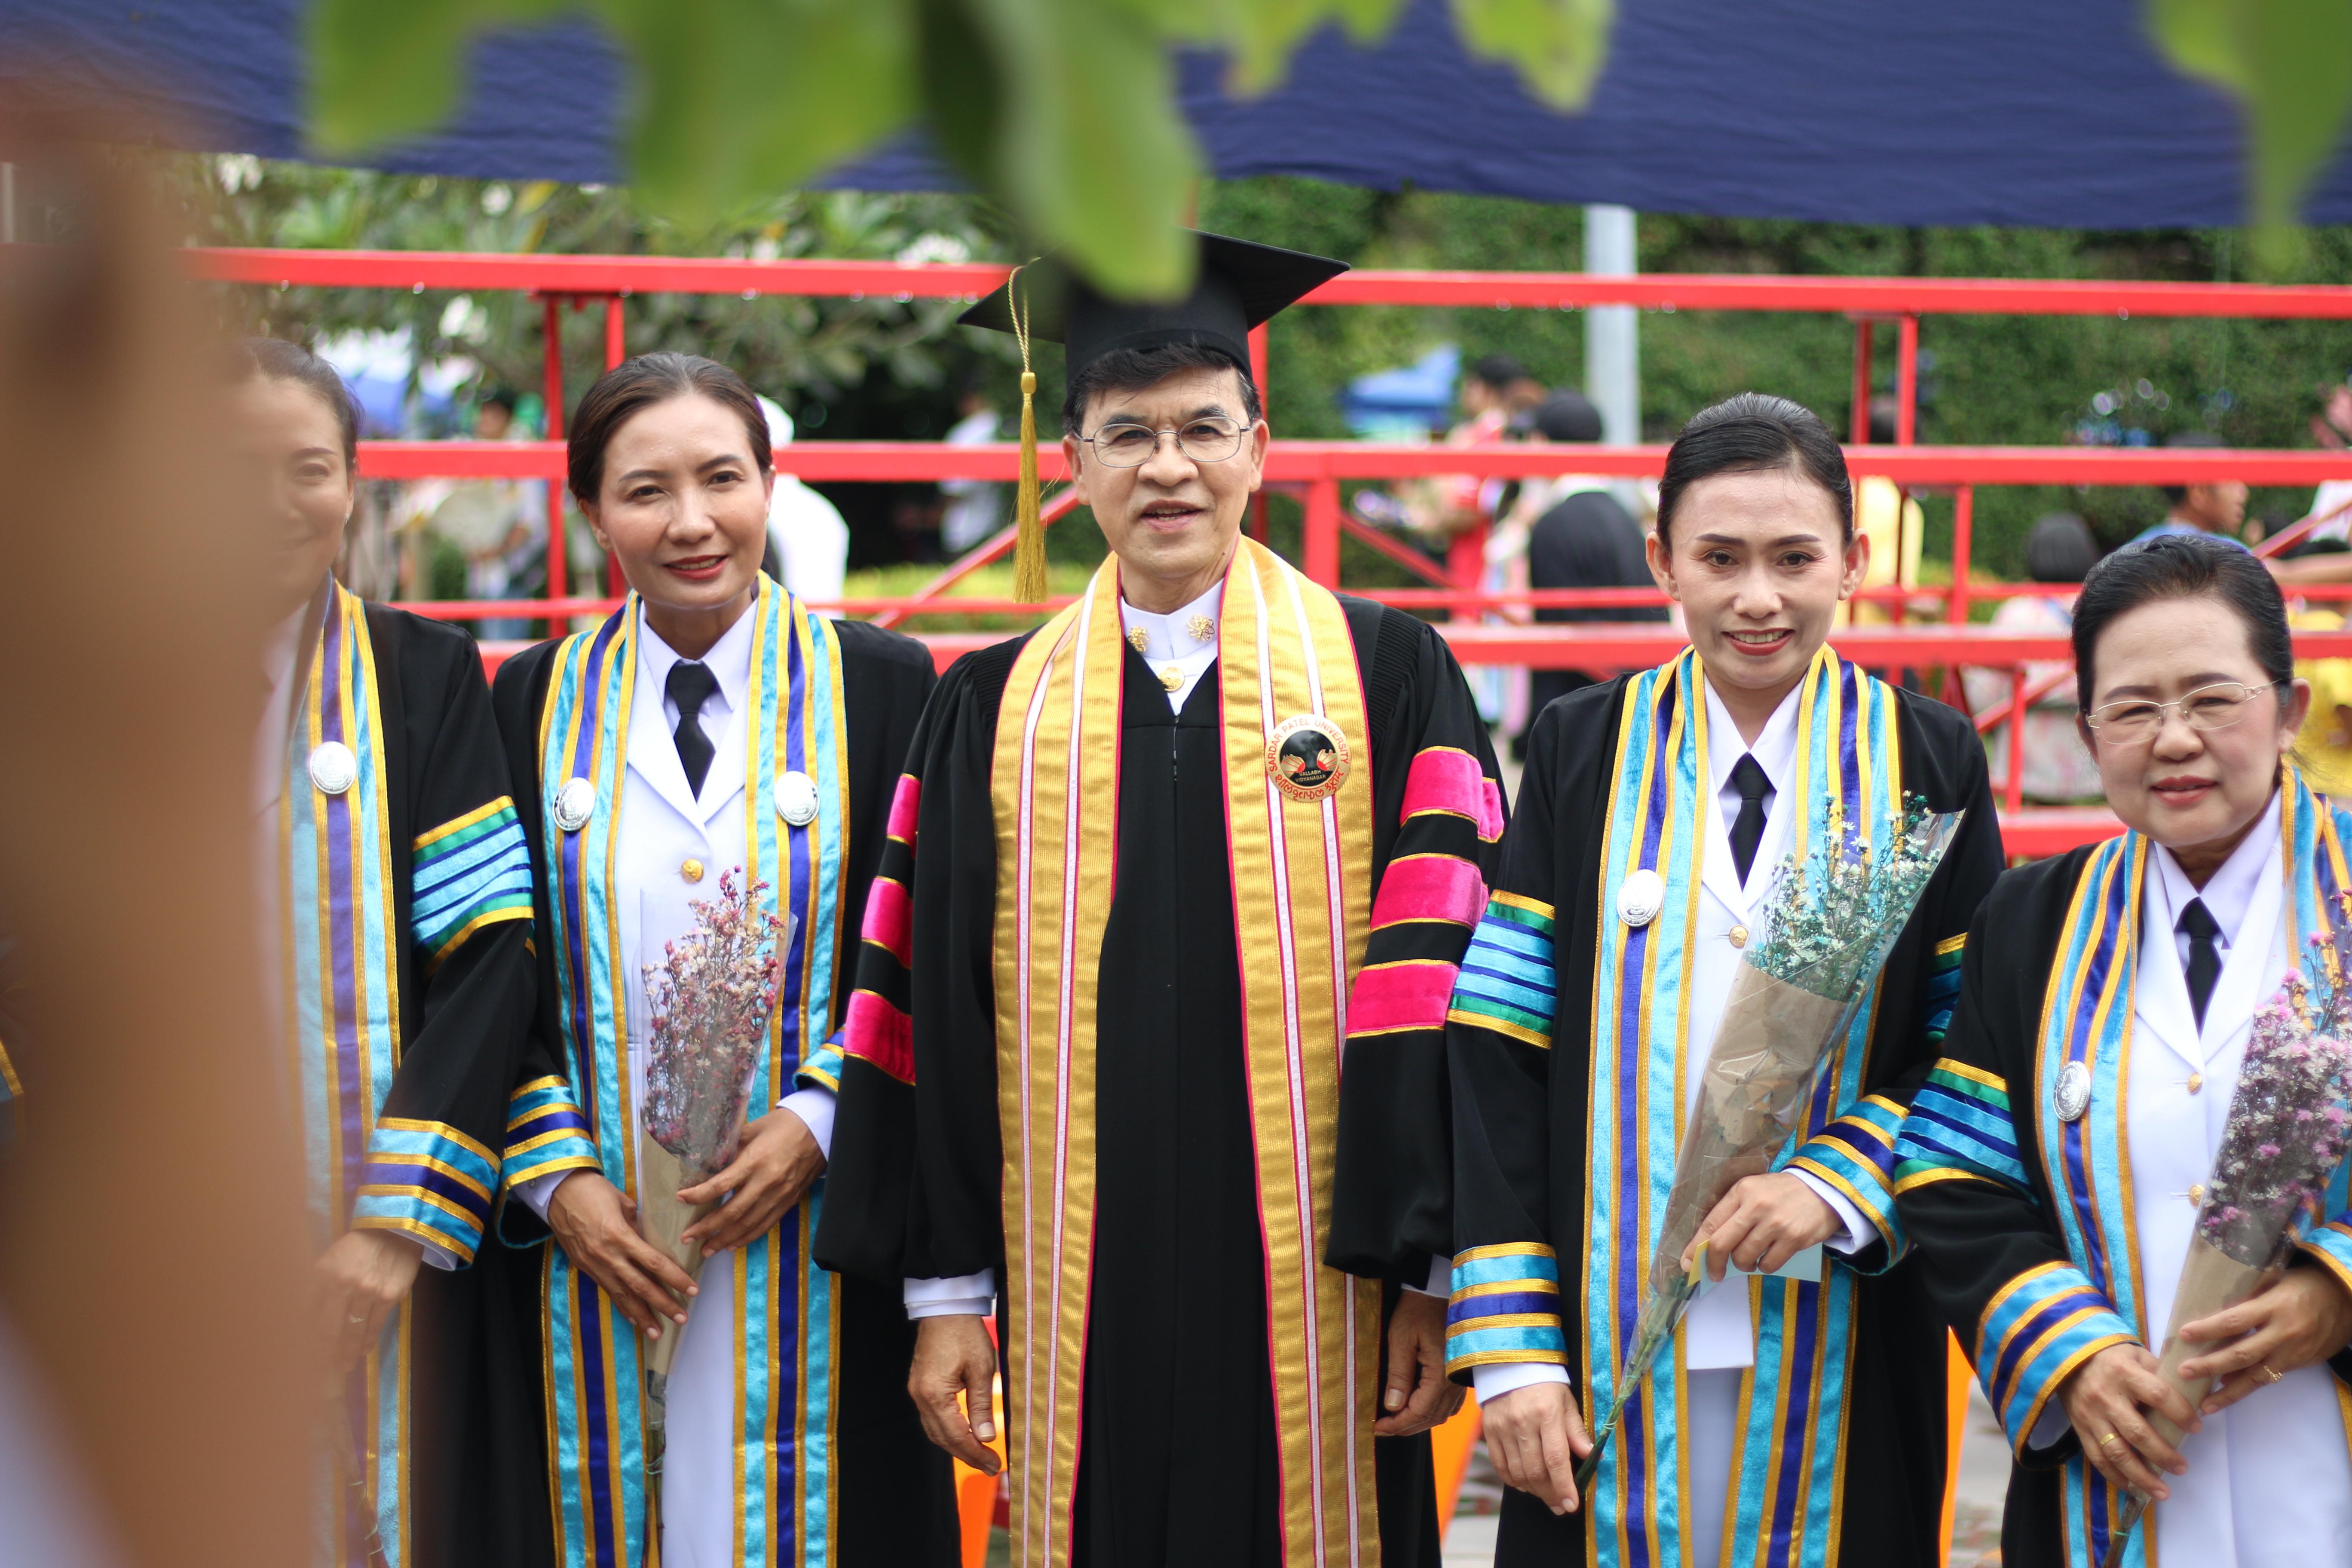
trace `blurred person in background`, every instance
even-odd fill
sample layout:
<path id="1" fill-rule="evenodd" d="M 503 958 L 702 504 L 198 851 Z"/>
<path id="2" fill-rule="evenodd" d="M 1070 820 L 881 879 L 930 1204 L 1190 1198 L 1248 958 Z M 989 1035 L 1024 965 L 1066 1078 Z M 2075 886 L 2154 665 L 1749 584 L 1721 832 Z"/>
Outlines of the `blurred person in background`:
<path id="1" fill-rule="evenodd" d="M 1527 480 L 1517 504 L 1496 534 L 1498 541 L 1524 528 L 1525 585 L 1534 589 L 1654 587 L 1644 553 L 1643 529 L 1616 499 L 1607 479 L 1584 474 Z M 1536 409 L 1528 439 L 1536 443 L 1598 443 L 1603 436 L 1600 414 L 1580 393 L 1565 390 L 1552 394 Z M 1512 743 L 1515 756 L 1524 762 L 1527 738 L 1536 718 L 1550 701 L 1598 678 L 1585 671 L 1566 669 L 1531 670 L 1525 715 Z M 1656 622 L 1667 619 L 1665 607 L 1603 606 L 1589 608 L 1538 608 L 1532 615 L 1539 625 L 1586 622 Z"/>
<path id="2" fill-rule="evenodd" d="M 2352 478 L 2326 480 L 2317 486 L 2305 516 L 2322 519 L 2305 537 L 2308 541 L 2352 542 Z M 2320 409 L 2312 416 L 2309 426 L 2315 440 L 2324 449 L 2344 452 L 2352 442 L 2352 378 L 2325 387 Z"/>
<path id="3" fill-rule="evenodd" d="M 704 357 L 655 353 L 607 371 L 581 399 L 568 435 L 567 476 L 573 496 L 632 592 L 600 628 L 525 649 L 500 667 L 493 694 L 545 921 L 525 1091 L 508 1133 L 506 1235 L 525 1245 L 551 1235 L 538 1306 L 553 1374 L 544 1407 L 555 1464 L 532 1483 L 553 1497 L 562 1560 L 622 1568 L 811 1568 L 835 1563 L 949 1568 L 957 1540 L 949 1462 L 927 1441 L 903 1388 L 915 1338 L 894 1287 L 834 1277 L 810 1259 L 831 1154 L 842 1024 L 866 902 L 896 891 L 876 874 L 898 822 L 890 803 L 934 669 L 921 644 L 868 623 L 824 619 L 760 570 L 771 518 L 772 416 L 736 373 Z M 639 1111 L 656 1027 L 646 978 L 731 872 L 770 917 L 791 917 L 772 1021 L 751 1083 L 751 1106 L 731 1163 L 677 1196 L 711 1210 L 682 1232 L 704 1259 L 698 1281 L 639 1232 L 652 1142 Z M 647 1382 L 646 1341 L 680 1333 L 666 1386 Z"/>
<path id="4" fill-rule="evenodd" d="M 426 528 L 462 553 L 466 565 L 466 597 L 477 601 L 504 600 L 525 579 L 533 557 L 541 551 L 546 531 L 544 482 L 506 479 L 473 479 L 456 482 L 431 510 Z M 528 437 L 515 424 L 516 396 L 505 388 L 492 387 L 483 394 L 476 414 L 473 439 L 499 443 Z M 501 616 L 475 622 L 479 637 L 488 640 L 516 639 L 529 635 L 528 621 Z"/>
<path id="5" fill-rule="evenodd" d="M 1870 563 L 1861 586 L 1864 590 L 1917 584 L 1925 518 L 1919 503 L 1886 475 L 1873 475 L 1858 478 L 1853 484 L 1855 531 L 1870 541 Z M 1835 626 L 1902 624 L 1907 605 L 1868 601 L 1858 596 L 1839 605 Z M 1898 404 L 1892 395 L 1874 396 L 1869 406 L 1869 437 L 1874 445 L 1892 445 L 1896 437 Z"/>
<path id="6" fill-rule="evenodd" d="M 983 479 L 951 479 L 941 482 L 939 489 L 949 499 L 940 523 L 942 555 L 952 561 L 993 535 L 1003 526 L 1002 486 Z M 946 444 L 956 447 L 984 445 L 997 440 L 1002 418 L 989 399 L 984 384 L 976 377 L 966 384 L 958 402 L 959 418 L 945 436 Z"/>
<path id="7" fill-rule="evenodd" d="M 325 1563 L 501 1565 L 548 1562 L 550 1544 L 539 1440 L 540 1362 L 517 1314 L 530 1280 L 488 1234 L 532 994 L 530 871 L 475 643 L 455 626 L 358 600 L 330 575 L 353 501 L 357 409 L 336 370 L 291 342 L 253 338 L 231 350 L 224 369 L 245 461 L 272 500 L 274 623 L 257 677 L 268 685 L 249 800 L 271 973 L 263 994 L 276 1000 L 307 1152 L 317 1319 L 337 1378 L 320 1465 Z"/>
<path id="8" fill-rule="evenodd" d="M 1400 489 L 1408 525 L 1428 543 L 1444 550 L 1447 576 L 1460 587 L 1477 587 L 1485 568 L 1486 533 L 1500 503 L 1503 483 L 1470 475 L 1440 476 Z M 1493 353 L 1475 361 L 1465 374 L 1458 396 L 1463 417 L 1445 434 L 1444 445 L 1465 447 L 1496 445 L 1508 437 L 1515 389 L 1523 402 L 1531 389 L 1539 395 L 1541 390 L 1511 355 Z"/>
<path id="9" fill-rule="evenodd" d="M 2031 698 L 2026 721 L 2021 788 L 2025 799 L 2044 804 L 2075 802 L 2097 797 L 2101 786 L 2095 760 L 2080 742 L 2074 721 L 2078 707 L 2070 660 L 2026 665 L 2024 676 L 2029 694 L 2057 679 L 2039 698 Z M 2101 556 L 2088 525 L 2077 514 L 2055 511 L 2038 520 L 2029 533 L 2025 553 L 2030 578 L 2038 583 L 2067 585 L 2068 592 L 2003 599 L 1991 619 L 1991 626 L 2016 632 L 2066 637 L 2072 630 L 2074 592 Z M 2011 677 L 2004 671 L 1971 668 L 1963 673 L 1970 710 L 1979 717 L 2007 710 L 2011 700 Z M 1997 792 L 2006 785 L 2011 725 L 2004 723 L 1990 733 L 1989 767 Z"/>
<path id="10" fill-rule="evenodd" d="M 2168 505 L 2165 518 L 2134 537 L 2130 543 L 2173 534 L 2199 534 L 2220 538 L 2244 548 L 2240 533 L 2244 524 L 2250 489 L 2243 480 L 2223 479 L 2189 485 L 2159 487 Z M 2166 441 L 2167 447 L 2189 449 L 2221 449 L 2226 445 L 2219 436 L 2202 429 L 2177 432 Z"/>
<path id="11" fill-rule="evenodd" d="M 836 605 L 844 595 L 849 539 L 847 523 L 830 500 L 793 476 L 777 471 L 770 497 L 767 523 L 770 552 L 764 563 L 785 587 L 805 603 Z M 790 416 L 773 400 L 762 397 L 758 401 L 765 416 L 772 448 L 784 448 L 794 439 L 795 426 Z"/>

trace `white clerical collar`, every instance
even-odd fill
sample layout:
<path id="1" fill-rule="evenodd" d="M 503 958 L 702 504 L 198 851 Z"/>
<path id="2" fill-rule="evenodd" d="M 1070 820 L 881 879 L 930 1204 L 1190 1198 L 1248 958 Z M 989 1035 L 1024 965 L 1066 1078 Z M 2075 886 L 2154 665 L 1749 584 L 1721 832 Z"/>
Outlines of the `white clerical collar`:
<path id="1" fill-rule="evenodd" d="M 2218 927 L 2218 944 L 2225 948 L 2235 944 L 2263 878 L 2277 873 L 2281 837 L 2282 805 L 2275 789 L 2262 816 L 2201 889 L 2195 887 L 2170 851 L 2159 845 L 2152 858 L 2158 875 L 2149 881 L 2147 893 L 2152 907 L 2147 911 L 2149 926 L 2169 931 L 2177 929 L 2180 913 L 2191 900 L 2201 900 Z"/>
<path id="2" fill-rule="evenodd" d="M 1710 678 L 1705 682 L 1708 710 L 1708 764 L 1717 795 L 1730 788 L 1730 774 L 1741 755 L 1752 755 L 1766 775 L 1775 795 L 1784 794 L 1793 782 L 1798 704 L 1806 684 L 1801 679 L 1780 701 L 1752 746 L 1746 743 Z"/>
<path id="3" fill-rule="evenodd" d="M 1122 629 L 1127 641 L 1145 658 L 1168 691 L 1171 710 L 1180 711 L 1200 678 L 1215 660 L 1217 650 L 1217 623 L 1222 602 L 1222 579 L 1202 595 L 1174 611 L 1163 614 L 1140 610 L 1120 596 Z"/>
<path id="4" fill-rule="evenodd" d="M 719 697 L 730 715 L 742 712 L 747 705 L 753 623 L 758 612 L 757 599 L 699 659 L 717 679 Z M 687 660 L 662 638 L 651 624 L 640 615 L 639 676 L 642 690 L 663 695 L 664 710 L 674 728 L 677 716 L 667 699 L 667 680 L 672 667 Z"/>

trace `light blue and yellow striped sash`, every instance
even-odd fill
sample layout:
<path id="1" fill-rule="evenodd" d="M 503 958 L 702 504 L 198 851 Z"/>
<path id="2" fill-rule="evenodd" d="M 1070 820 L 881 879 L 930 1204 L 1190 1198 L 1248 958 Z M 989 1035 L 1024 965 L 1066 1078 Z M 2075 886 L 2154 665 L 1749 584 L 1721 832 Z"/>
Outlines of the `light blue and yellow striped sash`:
<path id="1" fill-rule="evenodd" d="M 545 1173 L 549 1151 L 593 1147 L 608 1180 L 635 1192 L 633 1112 L 626 1085 L 626 1005 L 614 868 L 642 603 L 635 596 L 599 629 L 568 637 L 556 652 L 539 747 L 555 959 L 572 1085 L 588 1087 L 574 1104 L 543 1082 L 518 1100 L 508 1174 Z M 849 800 L 838 633 L 763 575 L 755 606 L 746 748 L 747 878 L 772 884 L 762 901 L 795 919 L 769 1052 L 751 1085 L 754 1114 L 789 1088 L 797 1067 L 828 1061 Z M 735 1495 L 742 1510 L 743 1563 L 822 1568 L 836 1560 L 834 1371 L 840 1315 L 833 1280 L 809 1258 L 823 1184 L 779 1227 L 737 1254 Z M 589 1279 L 551 1247 L 546 1288 L 551 1452 L 562 1560 L 568 1568 L 635 1568 L 647 1561 L 641 1365 L 637 1338 Z M 789 771 L 809 776 L 823 807 L 806 828 L 785 826 L 776 812 L 776 782 Z M 566 835 L 553 821 L 555 795 L 574 776 L 593 784 L 595 808 L 582 830 Z"/>
<path id="2" fill-rule="evenodd" d="M 2143 890 L 2153 846 L 2136 831 L 2102 845 L 2089 856 L 2078 879 L 2046 987 L 2032 1110 L 2048 1189 L 2058 1196 L 2055 1216 L 2073 1266 L 2051 1265 L 2011 1282 L 1986 1310 L 1975 1348 L 1979 1376 L 2014 1444 L 2021 1445 L 2057 1387 L 2077 1364 L 2107 1345 L 2130 1338 L 2153 1344 L 2138 1257 L 2126 1119 Z M 2332 947 L 2308 947 L 2305 939 L 2330 929 L 2324 911 L 2352 885 L 2342 847 L 2347 819 L 2332 802 L 2313 793 L 2290 763 L 2282 780 L 2282 869 L 2286 880 L 2286 945 L 2315 984 L 2334 984 Z M 2103 1560 L 2120 1499 L 2078 1454 L 2067 1462 L 2063 1492 L 2066 1549 L 2073 1568 L 2093 1568 Z M 2072 1123 L 2059 1118 L 2054 1092 L 2060 1074 L 2077 1062 L 2091 1075 L 2086 1111 Z M 2337 1169 L 2322 1206 L 2328 1216 L 2347 1209 L 2347 1169 Z M 2126 1563 L 2142 1564 L 2147 1531 L 2135 1531 Z M 2305 1215 L 2298 1226 L 2307 1236 L 2316 1216 Z"/>
<path id="3" fill-rule="evenodd" d="M 1582 1383 L 1596 1411 L 1610 1407 L 1621 1356 L 1633 1336 L 1680 1142 L 1686 1069 L 1697 1070 L 1712 1041 L 1691 1038 L 1687 1009 L 1700 909 L 1706 811 L 1715 809 L 1702 667 L 1693 649 L 1632 681 L 1624 697 L 1601 878 L 1591 1058 L 1591 1167 L 1586 1211 Z M 1757 1323 L 1755 1368 L 1743 1376 L 1744 1426 L 1738 1436 L 1726 1546 L 1729 1561 L 1763 1568 L 1818 1568 L 1835 1560 L 1845 1382 L 1853 1331 L 1852 1277 L 1834 1268 L 1824 1281 L 1751 1280 Z M 1848 835 L 1875 841 L 1903 800 L 1895 692 L 1824 647 L 1808 670 L 1799 700 L 1797 773 L 1788 798 L 1803 805 L 1790 847 L 1801 858 L 1838 805 Z M 1674 1353 L 1629 1405 L 1596 1479 L 1589 1523 L 1596 1563 L 1672 1564 L 1684 1560 L 1683 1524 L 1692 1508 L 1679 1422 L 1686 1390 L 1680 1331 Z M 1857 1008 L 1850 1034 L 1825 1069 L 1781 1160 L 1860 1097 L 1875 991 Z M 1656 870 L 1668 889 L 1663 910 L 1644 927 L 1618 920 L 1614 893 L 1635 868 Z"/>

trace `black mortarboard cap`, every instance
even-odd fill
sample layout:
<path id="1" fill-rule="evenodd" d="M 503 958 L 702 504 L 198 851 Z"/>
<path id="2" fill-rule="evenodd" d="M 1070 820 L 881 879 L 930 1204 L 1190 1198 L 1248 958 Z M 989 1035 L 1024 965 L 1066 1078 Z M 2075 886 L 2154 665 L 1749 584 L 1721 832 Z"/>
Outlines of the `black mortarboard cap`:
<path id="1" fill-rule="evenodd" d="M 995 290 L 961 315 L 959 323 L 1012 333 L 1015 330 L 1009 293 L 1018 290 L 1030 338 L 1066 344 L 1066 374 L 1074 377 L 1088 364 L 1109 353 L 1183 342 L 1221 349 L 1245 368 L 1249 363 L 1247 333 L 1324 282 L 1347 270 L 1347 264 L 1330 258 L 1212 234 L 1194 232 L 1200 250 L 1196 280 L 1189 296 L 1175 301 L 1126 301 L 1103 296 L 1074 273 L 1057 254 L 1050 254 L 1021 269 L 1007 288 Z"/>

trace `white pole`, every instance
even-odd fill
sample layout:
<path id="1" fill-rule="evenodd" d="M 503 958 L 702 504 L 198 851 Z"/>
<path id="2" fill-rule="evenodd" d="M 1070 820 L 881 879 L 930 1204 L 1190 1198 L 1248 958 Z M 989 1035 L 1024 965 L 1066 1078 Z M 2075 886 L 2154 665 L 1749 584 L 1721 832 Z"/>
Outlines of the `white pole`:
<path id="1" fill-rule="evenodd" d="M 1641 438 L 1637 312 L 1633 306 L 1594 306 L 1586 311 L 1586 394 L 1601 414 L 1605 441 L 1617 445 L 1634 444 Z M 1603 276 L 1633 276 L 1636 272 L 1636 215 L 1629 206 L 1592 204 L 1584 208 L 1584 264 L 1587 273 Z"/>
<path id="2" fill-rule="evenodd" d="M 14 163 L 0 163 L 0 243 L 14 244 L 16 240 L 16 168 Z"/>

